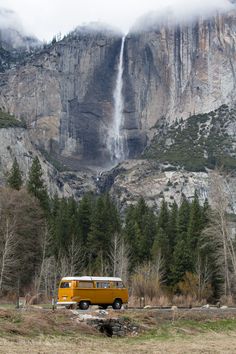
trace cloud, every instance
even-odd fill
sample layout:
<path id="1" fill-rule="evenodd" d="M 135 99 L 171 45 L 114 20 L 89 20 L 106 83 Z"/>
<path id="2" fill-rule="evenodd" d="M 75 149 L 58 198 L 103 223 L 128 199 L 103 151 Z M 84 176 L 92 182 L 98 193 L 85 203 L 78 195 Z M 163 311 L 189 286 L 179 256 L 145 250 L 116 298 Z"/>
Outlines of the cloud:
<path id="1" fill-rule="evenodd" d="M 197 13 L 202 14 L 211 13 L 217 9 L 226 10 L 233 6 L 229 0 L 85 0 L 56 0 L 52 1 L 44 0 L 0 0 L 0 6 L 8 7 L 15 11 L 20 17 L 25 28 L 31 33 L 33 33 L 40 38 L 50 40 L 56 34 L 60 32 L 64 35 L 78 26 L 90 22 L 103 22 L 119 28 L 126 33 L 138 18 L 148 12 L 162 14 L 164 10 L 174 14 L 178 19 L 185 18 L 189 18 Z M 12 17 L 8 16 L 12 23 Z"/>
<path id="2" fill-rule="evenodd" d="M 0 37 L 2 42 L 1 44 L 5 49 L 14 48 L 29 48 L 35 46 L 42 44 L 33 36 L 29 35 L 25 30 L 18 16 L 14 11 L 4 8 L 0 8 Z"/>
<path id="3" fill-rule="evenodd" d="M 229 0 L 192 0 L 188 2 L 184 0 L 178 0 L 178 4 L 176 1 L 170 0 L 166 2 L 170 2 L 169 7 L 173 13 L 173 17 L 174 16 L 178 19 L 184 19 L 195 16 L 203 15 L 208 16 L 217 11 L 221 12 L 229 10 L 234 7 L 233 6 Z"/>
<path id="4" fill-rule="evenodd" d="M 222 13 L 227 12 L 236 8 L 233 4 L 236 0 L 206 0 L 208 1 L 191 0 L 191 2 L 186 3 L 186 0 L 166 0 L 164 4 L 157 10 L 148 12 L 139 18 L 130 29 L 131 32 L 136 32 L 151 29 L 161 25 L 169 25 L 192 22 L 200 17 L 204 18 L 208 18 L 218 13 Z"/>
<path id="5" fill-rule="evenodd" d="M 19 31 L 20 32 L 24 32 L 22 24 L 18 15 L 12 10 L 4 8 L 0 8 L 0 28 L 3 29 L 14 29 Z"/>
<path id="6" fill-rule="evenodd" d="M 209 0 L 205 1 L 193 0 L 186 2 L 186 0 L 166 0 L 163 4 L 158 10 L 154 11 L 148 12 L 139 18 L 135 23 L 131 30 L 134 31 L 151 28 L 156 26 L 156 25 L 168 23 L 169 24 L 187 22 L 193 21 L 195 19 L 200 16 L 205 18 L 213 15 L 217 12 L 224 13 L 236 7 L 232 3 L 236 0 Z"/>

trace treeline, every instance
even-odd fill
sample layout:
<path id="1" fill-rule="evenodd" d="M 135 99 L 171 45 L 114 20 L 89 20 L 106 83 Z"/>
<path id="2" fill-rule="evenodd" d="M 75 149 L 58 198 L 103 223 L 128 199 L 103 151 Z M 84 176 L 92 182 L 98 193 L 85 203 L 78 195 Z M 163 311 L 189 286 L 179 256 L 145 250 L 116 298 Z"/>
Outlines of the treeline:
<path id="1" fill-rule="evenodd" d="M 125 214 L 121 216 L 115 202 L 108 194 L 100 195 L 86 194 L 78 203 L 72 198 L 49 197 L 43 179 L 43 174 L 38 158 L 34 158 L 26 186 L 22 186 L 21 174 L 16 159 L 8 178 L 8 188 L 2 188 L 0 192 L 1 213 L 0 218 L 0 292 L 3 294 L 13 290 L 19 283 L 22 293 L 30 289 L 36 293 L 40 291 L 49 296 L 55 290 L 60 277 L 78 275 L 99 275 L 120 276 L 133 286 L 134 295 L 156 297 L 160 291 L 173 294 L 191 295 L 200 301 L 204 299 L 218 299 L 222 295 L 234 294 L 234 276 L 236 272 L 236 263 L 234 264 L 234 249 L 226 212 L 227 205 L 221 206 L 225 229 L 223 235 L 217 211 L 210 208 L 207 199 L 202 207 L 196 194 L 190 202 L 183 194 L 180 206 L 175 203 L 169 205 L 164 199 L 158 212 L 149 207 L 142 197 L 136 204 L 128 207 Z M 217 202 L 218 206 L 223 203 Z"/>

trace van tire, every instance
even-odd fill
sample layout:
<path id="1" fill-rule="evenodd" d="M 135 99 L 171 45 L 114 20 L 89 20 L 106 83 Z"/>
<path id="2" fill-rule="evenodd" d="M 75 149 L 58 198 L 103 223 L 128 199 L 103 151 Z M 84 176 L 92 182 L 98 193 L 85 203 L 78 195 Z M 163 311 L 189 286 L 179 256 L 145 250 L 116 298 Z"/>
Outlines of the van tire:
<path id="1" fill-rule="evenodd" d="M 114 300 L 112 307 L 114 308 L 112 309 L 119 310 L 120 310 L 122 306 L 122 302 L 121 299 L 115 299 L 115 302 Z"/>
<path id="2" fill-rule="evenodd" d="M 87 301 L 81 301 L 79 304 L 79 308 L 82 310 L 87 310 L 89 307 L 90 303 Z"/>

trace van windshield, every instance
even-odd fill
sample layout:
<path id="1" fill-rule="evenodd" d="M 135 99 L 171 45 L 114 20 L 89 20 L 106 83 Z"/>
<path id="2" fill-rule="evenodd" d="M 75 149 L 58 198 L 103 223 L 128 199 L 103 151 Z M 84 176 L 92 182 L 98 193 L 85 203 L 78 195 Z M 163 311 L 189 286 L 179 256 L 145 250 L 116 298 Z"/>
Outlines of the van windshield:
<path id="1" fill-rule="evenodd" d="M 71 282 L 63 282 L 60 284 L 60 288 L 71 288 Z"/>

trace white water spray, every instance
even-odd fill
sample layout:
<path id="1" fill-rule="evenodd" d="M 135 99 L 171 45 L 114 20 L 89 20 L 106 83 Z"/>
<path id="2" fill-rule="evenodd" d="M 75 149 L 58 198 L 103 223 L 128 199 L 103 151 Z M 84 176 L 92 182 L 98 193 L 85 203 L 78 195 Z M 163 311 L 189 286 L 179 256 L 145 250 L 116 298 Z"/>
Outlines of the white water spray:
<path id="1" fill-rule="evenodd" d="M 123 131 L 124 120 L 124 116 L 123 111 L 124 107 L 122 91 L 123 87 L 123 58 L 124 54 L 125 36 L 122 39 L 119 60 L 117 79 L 113 97 L 114 99 L 114 110 L 113 121 L 108 140 L 108 146 L 111 153 L 111 157 L 113 161 L 121 161 L 125 159 L 125 149 L 126 151 L 125 144 L 126 140 Z"/>

